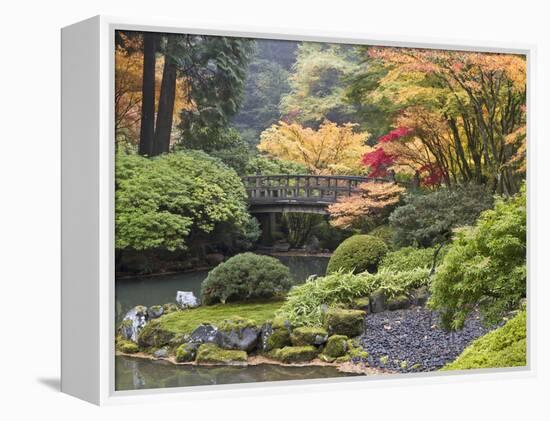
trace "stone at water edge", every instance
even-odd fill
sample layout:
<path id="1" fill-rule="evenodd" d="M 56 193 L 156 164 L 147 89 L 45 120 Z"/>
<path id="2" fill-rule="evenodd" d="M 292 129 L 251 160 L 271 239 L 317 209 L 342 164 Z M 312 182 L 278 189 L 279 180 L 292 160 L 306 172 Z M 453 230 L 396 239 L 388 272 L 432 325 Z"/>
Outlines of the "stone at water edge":
<path id="1" fill-rule="evenodd" d="M 199 306 L 199 302 L 197 298 L 192 291 L 177 291 L 176 300 L 176 302 L 180 308 L 184 309 L 189 308 L 194 308 Z"/>
<path id="2" fill-rule="evenodd" d="M 168 347 L 164 347 L 157 350 L 153 353 L 153 356 L 156 358 L 166 358 L 168 355 L 169 351 Z"/>
<path id="3" fill-rule="evenodd" d="M 119 328 L 119 333 L 124 339 L 129 340 L 136 342 L 139 334 L 148 321 L 148 314 L 147 307 L 139 305 L 133 308 L 127 312 L 123 319 Z"/>
<path id="4" fill-rule="evenodd" d="M 314 235 L 312 235 L 308 243 L 305 247 L 306 252 L 309 253 L 314 254 L 320 252 L 320 243 L 318 238 Z"/>

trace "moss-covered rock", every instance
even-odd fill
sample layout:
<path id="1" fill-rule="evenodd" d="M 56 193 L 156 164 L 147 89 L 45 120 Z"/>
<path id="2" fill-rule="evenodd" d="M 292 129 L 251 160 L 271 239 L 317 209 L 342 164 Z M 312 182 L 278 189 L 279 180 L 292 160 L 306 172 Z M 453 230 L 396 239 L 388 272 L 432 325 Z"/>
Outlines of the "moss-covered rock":
<path id="1" fill-rule="evenodd" d="M 370 305 L 370 301 L 369 297 L 360 297 L 354 300 L 353 300 L 351 304 L 351 308 L 356 309 L 363 310 L 367 312 L 368 312 Z"/>
<path id="2" fill-rule="evenodd" d="M 149 319 L 155 319 L 163 315 L 164 314 L 164 310 L 163 306 L 159 305 L 154 305 L 148 308 L 148 313 Z"/>
<path id="3" fill-rule="evenodd" d="M 121 352 L 130 354 L 135 353 L 139 351 L 139 348 L 137 344 L 133 342 L 126 340 L 121 339 L 118 343 L 117 341 L 117 347 Z"/>
<path id="4" fill-rule="evenodd" d="M 333 308 L 328 310 L 325 314 L 324 326 L 330 335 L 336 334 L 343 335 L 350 337 L 360 336 L 364 331 L 364 318 L 366 313 L 361 310 L 354 310 Z"/>
<path id="5" fill-rule="evenodd" d="M 169 344 L 176 334 L 172 331 L 165 329 L 161 322 L 162 318 L 158 318 L 160 319 L 155 319 L 146 324 L 144 328 L 140 332 L 138 338 L 138 343 L 141 348 L 148 348 L 152 347 L 159 348 Z"/>
<path id="6" fill-rule="evenodd" d="M 234 349 L 246 351 L 251 351 L 257 347 L 260 330 L 257 326 L 256 321 L 238 316 L 234 316 L 221 322 L 218 326 L 218 331 L 216 343 L 221 347 L 227 349 Z"/>
<path id="7" fill-rule="evenodd" d="M 387 299 L 386 295 L 384 291 L 380 289 L 378 289 L 371 294 L 369 298 L 370 304 L 369 308 L 371 313 L 377 313 L 385 311 L 387 308 Z"/>
<path id="8" fill-rule="evenodd" d="M 163 310 L 163 314 L 169 314 L 175 312 L 176 312 L 179 310 L 178 306 L 174 303 L 167 303 L 162 305 Z"/>
<path id="9" fill-rule="evenodd" d="M 290 333 L 287 329 L 283 328 L 284 329 L 273 329 L 271 333 L 266 338 L 264 345 L 264 351 L 270 351 L 276 349 L 282 348 L 291 344 L 291 338 Z"/>
<path id="10" fill-rule="evenodd" d="M 352 361 L 362 361 L 367 359 L 368 357 L 368 352 L 364 350 L 361 346 L 356 343 L 351 339 L 350 338 L 347 342 L 348 351 L 347 352 L 347 356 L 348 354 Z"/>
<path id="11" fill-rule="evenodd" d="M 275 359 L 284 363 L 298 363 L 310 361 L 314 359 L 318 355 L 319 351 L 315 346 L 307 345 L 309 346 L 288 346 L 280 349 L 276 349 L 270 353 L 271 357 Z"/>
<path id="12" fill-rule="evenodd" d="M 197 353 L 198 345 L 189 343 L 186 343 L 179 346 L 176 351 L 176 362 L 187 362 L 194 361 Z"/>
<path id="13" fill-rule="evenodd" d="M 212 343 L 201 344 L 197 351 L 196 358 L 196 362 L 200 364 L 234 365 L 246 365 L 247 361 L 247 353 L 239 350 L 229 350 L 223 349 Z"/>
<path id="14" fill-rule="evenodd" d="M 348 350 L 348 337 L 343 335 L 333 335 L 329 337 L 327 342 L 323 350 L 323 354 L 329 357 L 333 358 L 337 358 L 345 355 Z"/>
<path id="15" fill-rule="evenodd" d="M 312 345 L 319 346 L 325 343 L 328 339 L 328 335 L 326 329 L 319 327 L 300 327 L 293 330 L 291 334 L 291 339 L 292 345 L 297 346 L 301 346 Z"/>
<path id="16" fill-rule="evenodd" d="M 400 309 L 405 309 L 409 307 L 411 303 L 409 297 L 403 294 L 402 294 L 389 300 L 388 299 L 387 306 L 388 310 L 392 311 Z"/>

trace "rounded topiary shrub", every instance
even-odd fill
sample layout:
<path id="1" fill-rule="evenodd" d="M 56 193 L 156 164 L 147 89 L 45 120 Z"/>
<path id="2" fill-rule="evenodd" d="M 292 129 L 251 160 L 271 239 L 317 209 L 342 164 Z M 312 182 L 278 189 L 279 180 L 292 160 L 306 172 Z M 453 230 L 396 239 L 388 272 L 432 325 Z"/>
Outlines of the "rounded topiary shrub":
<path id="1" fill-rule="evenodd" d="M 211 270 L 202 285 L 201 293 L 203 304 L 225 303 L 229 301 L 239 301 L 260 298 L 270 298 L 288 290 L 291 285 L 291 276 L 288 268 L 275 258 L 251 253 L 242 253 L 231 258 Z"/>
<path id="2" fill-rule="evenodd" d="M 388 251 L 387 245 L 379 238 L 369 235 L 355 235 L 342 242 L 334 252 L 329 262 L 327 269 L 328 274 L 341 270 L 348 272 L 360 273 L 366 271 L 373 273 L 377 271 L 379 263 Z"/>

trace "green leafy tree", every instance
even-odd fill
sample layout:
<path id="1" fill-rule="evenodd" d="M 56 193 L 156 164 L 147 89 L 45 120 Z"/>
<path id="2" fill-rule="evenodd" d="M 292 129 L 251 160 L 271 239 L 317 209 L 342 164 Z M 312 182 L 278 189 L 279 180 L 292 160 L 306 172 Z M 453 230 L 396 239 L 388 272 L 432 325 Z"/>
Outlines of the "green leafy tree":
<path id="1" fill-rule="evenodd" d="M 401 246 L 416 245 L 420 247 L 429 247 L 446 243 L 451 239 L 453 228 L 473 224 L 482 211 L 491 208 L 494 198 L 481 186 L 469 185 L 452 190 L 444 188 L 428 193 L 415 194 L 411 193 L 405 196 L 403 205 L 395 209 L 389 217 L 390 224 L 395 231 L 395 243 Z"/>
<path id="2" fill-rule="evenodd" d="M 287 116 L 289 120 L 308 125 L 318 125 L 326 119 L 340 124 L 354 122 L 355 107 L 346 102 L 346 80 L 357 71 L 359 60 L 355 47 L 331 44 L 309 43 L 303 43 L 298 46 L 297 58 L 290 78 L 291 92 L 282 98 L 280 108 L 282 114 Z"/>
<path id="3" fill-rule="evenodd" d="M 452 329 L 460 329 L 463 325 L 466 317 L 476 306 L 481 309 L 487 323 L 494 323 L 507 311 L 519 307 L 522 299 L 526 296 L 526 207 L 525 187 L 520 194 L 508 200 L 500 199 L 496 201 L 494 209 L 483 212 L 473 228 L 461 231 L 453 242 L 448 252 L 434 277 L 430 305 L 441 312 L 443 326 Z"/>
<path id="4" fill-rule="evenodd" d="M 162 248 L 169 250 L 183 249 L 187 247 L 194 236 L 211 233 L 221 223 L 227 224 L 238 232 L 244 232 L 250 220 L 246 207 L 246 192 L 237 174 L 219 161 L 199 151 L 183 151 L 149 159 L 133 154 L 118 152 L 116 162 L 116 241 L 116 248 L 120 250 L 124 249 L 143 250 Z"/>

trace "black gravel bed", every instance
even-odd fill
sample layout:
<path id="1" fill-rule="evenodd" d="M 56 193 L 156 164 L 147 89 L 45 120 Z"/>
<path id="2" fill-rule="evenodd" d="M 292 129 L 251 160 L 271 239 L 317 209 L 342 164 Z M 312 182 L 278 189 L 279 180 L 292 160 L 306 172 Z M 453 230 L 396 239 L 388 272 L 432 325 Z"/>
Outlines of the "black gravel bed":
<path id="1" fill-rule="evenodd" d="M 481 319 L 478 313 L 472 313 L 468 318 L 463 329 L 456 332 L 447 332 L 438 327 L 439 316 L 436 312 L 432 312 L 422 307 L 414 307 L 404 310 L 388 311 L 367 315 L 365 334 L 359 338 L 361 346 L 369 353 L 367 361 L 370 366 L 403 373 L 433 371 L 442 367 L 447 363 L 453 361 L 473 340 L 492 330 L 482 324 Z"/>

